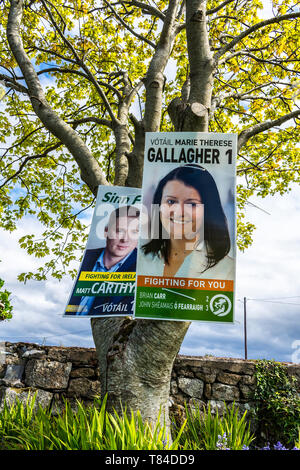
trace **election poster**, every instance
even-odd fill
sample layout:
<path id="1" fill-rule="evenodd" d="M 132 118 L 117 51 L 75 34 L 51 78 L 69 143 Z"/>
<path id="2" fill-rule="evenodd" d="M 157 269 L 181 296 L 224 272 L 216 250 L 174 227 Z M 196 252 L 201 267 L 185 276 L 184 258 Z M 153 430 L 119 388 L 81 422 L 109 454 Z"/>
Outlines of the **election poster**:
<path id="1" fill-rule="evenodd" d="M 128 316 L 133 315 L 133 306 L 135 290 L 136 263 L 141 197 L 141 190 L 136 188 L 99 186 L 89 235 L 79 272 L 63 316 L 74 317 L 95 317 Z"/>
<path id="2" fill-rule="evenodd" d="M 135 308 L 134 318 L 232 323 L 234 319 L 234 294 L 236 255 L 235 251 L 236 241 L 235 179 L 236 169 L 237 140 L 235 134 L 170 132 L 166 133 L 146 133 L 142 195 L 143 219 L 141 226 L 138 248 Z"/>

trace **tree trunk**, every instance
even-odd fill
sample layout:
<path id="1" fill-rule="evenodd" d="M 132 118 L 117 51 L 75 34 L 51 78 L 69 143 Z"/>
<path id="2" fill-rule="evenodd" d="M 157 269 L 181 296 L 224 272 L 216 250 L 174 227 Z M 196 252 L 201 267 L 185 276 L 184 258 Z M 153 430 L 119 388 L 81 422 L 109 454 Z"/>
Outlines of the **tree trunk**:
<path id="1" fill-rule="evenodd" d="M 108 394 L 108 410 L 116 409 L 120 411 L 125 405 L 133 410 L 139 410 L 143 418 L 152 423 L 156 422 L 161 410 L 161 422 L 165 421 L 169 425 L 169 400 L 171 375 L 173 364 L 191 322 L 148 320 L 112 319 L 91 319 L 92 329 L 99 360 L 102 394 Z M 186 25 L 190 67 L 190 76 L 182 92 L 181 98 L 176 98 L 170 105 L 168 110 L 176 130 L 193 131 L 207 131 L 211 101 L 213 77 L 213 60 L 209 46 L 206 19 L 206 2 L 202 0 L 187 0 L 186 13 Z M 162 34 L 162 38 L 150 65 L 146 79 L 146 102 L 145 115 L 142 122 L 135 122 L 135 145 L 129 157 L 129 170 L 126 185 L 140 187 L 142 183 L 142 174 L 145 131 L 159 131 L 161 115 L 161 96 L 164 82 L 163 71 L 173 42 L 171 20 L 176 10 L 173 4 L 173 10 L 170 6 L 170 20 Z"/>
<path id="2" fill-rule="evenodd" d="M 120 412 L 126 404 L 127 409 L 139 410 L 143 418 L 152 423 L 156 422 L 161 410 L 161 423 L 165 419 L 168 427 L 169 421 L 169 412 L 168 407 L 170 388 L 170 380 L 174 360 L 189 326 L 189 322 L 180 322 L 141 320 L 134 321 L 127 318 L 125 319 L 91 319 L 94 340 L 98 354 L 99 361 L 101 388 L 102 394 L 108 393 L 107 405 L 109 410 L 115 409 Z"/>

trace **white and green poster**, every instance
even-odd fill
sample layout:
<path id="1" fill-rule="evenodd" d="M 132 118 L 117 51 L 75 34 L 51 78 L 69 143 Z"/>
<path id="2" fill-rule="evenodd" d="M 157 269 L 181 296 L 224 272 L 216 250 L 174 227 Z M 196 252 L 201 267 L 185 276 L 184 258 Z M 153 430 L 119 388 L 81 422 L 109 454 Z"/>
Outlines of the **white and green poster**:
<path id="1" fill-rule="evenodd" d="M 135 318 L 142 318 L 172 320 L 192 320 L 222 322 L 234 322 L 235 250 L 235 185 L 237 142 L 235 134 L 207 133 L 174 133 L 146 133 L 142 196 L 143 214 L 138 248 L 137 267 L 137 287 L 135 303 Z"/>

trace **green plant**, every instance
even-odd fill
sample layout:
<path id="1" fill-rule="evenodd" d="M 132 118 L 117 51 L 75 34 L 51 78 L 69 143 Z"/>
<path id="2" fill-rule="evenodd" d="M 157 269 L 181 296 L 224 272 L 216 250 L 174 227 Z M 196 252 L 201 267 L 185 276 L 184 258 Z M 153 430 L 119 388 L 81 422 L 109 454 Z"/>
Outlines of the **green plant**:
<path id="1" fill-rule="evenodd" d="M 113 414 L 108 414 L 106 429 L 107 449 L 118 450 L 175 450 L 179 450 L 179 441 L 185 425 L 184 423 L 172 442 L 171 443 L 168 435 L 166 425 L 160 426 L 160 416 L 155 424 L 151 426 L 149 423 L 143 421 L 139 412 L 135 413 L 131 412 L 129 416 L 126 412 L 119 416 L 116 412 Z"/>
<path id="2" fill-rule="evenodd" d="M 217 450 L 226 448 L 232 450 L 241 450 L 251 444 L 254 438 L 250 431 L 250 424 L 246 419 L 246 410 L 240 418 L 238 408 L 234 403 L 229 407 L 224 402 L 224 412 L 222 416 L 219 415 L 218 410 L 212 414 L 211 406 L 201 409 L 196 403 L 192 409 L 185 404 L 187 423 L 182 433 L 181 442 L 185 448 L 189 448 L 195 450 Z"/>
<path id="3" fill-rule="evenodd" d="M 147 422 L 142 420 L 140 413 L 129 413 L 125 411 L 119 415 L 116 411 L 110 414 L 106 410 L 106 398 L 101 402 L 96 399 L 93 407 L 85 408 L 78 400 L 76 412 L 72 408 L 67 400 L 64 404 L 64 411 L 57 416 L 53 416 L 50 410 L 45 410 L 39 406 L 34 410 L 34 397 L 24 405 L 18 401 L 11 407 L 6 404 L 0 415 L 1 449 L 48 450 L 166 450 L 179 450 L 179 442 L 184 425 L 173 442 L 169 441 L 166 424 L 160 426 L 159 419 L 153 427 Z"/>
<path id="4" fill-rule="evenodd" d="M 258 432 L 266 442 L 276 443 L 279 439 L 284 445 L 293 445 L 297 438 L 298 431 L 300 424 L 300 400 L 296 385 L 296 379 L 288 375 L 286 366 L 272 360 L 262 360 L 257 362 L 255 371 L 256 385 L 253 396 L 255 403 L 254 411 L 258 427 Z"/>
<path id="5" fill-rule="evenodd" d="M 4 285 L 4 281 L 0 278 L 0 321 L 3 320 L 7 320 L 12 318 L 12 310 L 13 308 L 10 302 L 10 297 L 11 293 L 5 289 L 3 291 L 2 289 Z"/>
<path id="6" fill-rule="evenodd" d="M 298 428 L 298 436 L 295 441 L 294 446 L 296 448 L 300 450 L 300 425 Z"/>
<path id="7" fill-rule="evenodd" d="M 2 409 L 0 413 L 0 449 L 7 446 L 9 441 L 14 442 L 19 436 L 20 430 L 25 429 L 29 429 L 33 422 L 39 419 L 40 410 L 34 412 L 35 400 L 36 395 L 32 396 L 29 394 L 25 405 L 17 400 L 14 403 L 10 404 L 5 401 Z M 47 412 L 43 409 L 42 413 L 44 414 Z"/>

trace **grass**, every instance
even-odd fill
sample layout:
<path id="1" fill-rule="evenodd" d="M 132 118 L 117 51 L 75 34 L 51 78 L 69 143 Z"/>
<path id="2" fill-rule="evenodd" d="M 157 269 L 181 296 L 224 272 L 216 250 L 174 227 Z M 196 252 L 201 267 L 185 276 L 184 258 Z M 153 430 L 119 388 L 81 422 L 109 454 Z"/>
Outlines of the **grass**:
<path id="1" fill-rule="evenodd" d="M 181 442 L 185 441 L 184 446 L 188 445 L 190 449 L 199 450 L 242 450 L 249 447 L 253 442 L 255 438 L 250 431 L 250 423 L 246 419 L 247 411 L 240 417 L 238 408 L 234 403 L 229 407 L 224 404 L 224 414 L 220 416 L 217 409 L 213 414 L 210 405 L 206 408 L 200 409 L 197 405 L 191 409 L 186 406 L 185 408 L 187 419 L 187 423 L 181 437 Z"/>
<path id="2" fill-rule="evenodd" d="M 181 431 L 173 441 L 169 442 L 166 426 L 161 426 L 158 421 L 155 426 L 151 426 L 142 420 L 140 413 L 127 412 L 126 410 L 120 415 L 106 412 L 106 399 L 101 404 L 98 400 L 93 407 L 85 408 L 78 400 L 77 405 L 77 411 L 72 410 L 70 405 L 66 400 L 64 412 L 54 417 L 50 410 L 46 410 L 40 407 L 34 412 L 34 398 L 25 405 L 17 401 L 12 406 L 4 405 L 4 409 L 0 414 L 0 449 L 17 450 L 140 450 L 161 450 L 165 449 L 178 450 Z"/>
<path id="3" fill-rule="evenodd" d="M 246 412 L 240 417 L 238 408 L 234 404 L 230 407 L 225 406 L 224 414 L 220 417 L 217 411 L 214 415 L 210 408 L 201 410 L 196 406 L 191 410 L 186 405 L 186 419 L 181 427 L 174 427 L 172 431 L 172 439 L 169 439 L 166 425 L 156 424 L 152 426 L 143 420 L 139 412 L 135 413 L 126 410 L 121 414 L 106 412 L 106 400 L 95 400 L 94 406 L 86 408 L 78 400 L 76 412 L 66 400 L 64 411 L 57 415 L 53 415 L 50 410 L 35 406 L 35 397 L 28 400 L 25 405 L 18 401 L 11 405 L 5 404 L 0 414 L 0 450 L 149 450 L 246 450 L 254 443 L 254 437 L 250 432 L 250 425 L 246 418 Z"/>

